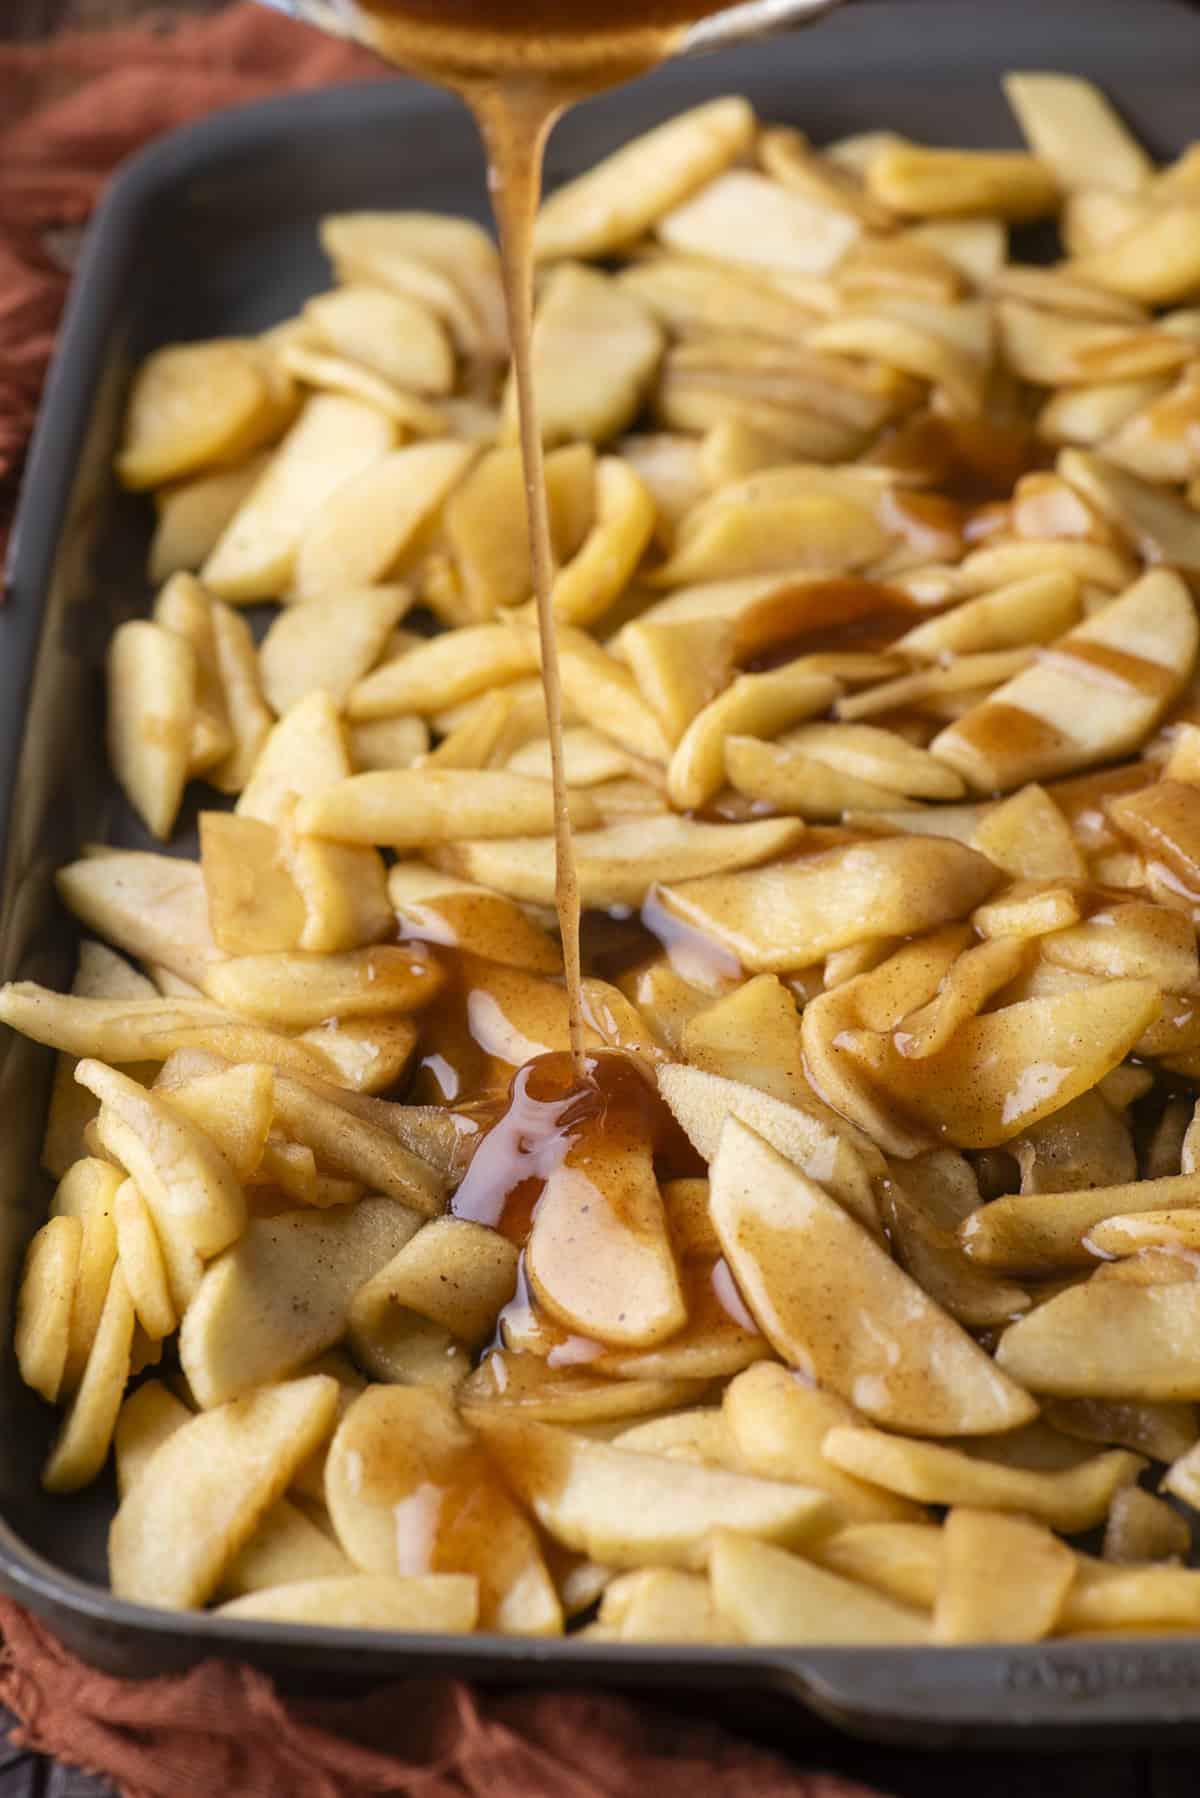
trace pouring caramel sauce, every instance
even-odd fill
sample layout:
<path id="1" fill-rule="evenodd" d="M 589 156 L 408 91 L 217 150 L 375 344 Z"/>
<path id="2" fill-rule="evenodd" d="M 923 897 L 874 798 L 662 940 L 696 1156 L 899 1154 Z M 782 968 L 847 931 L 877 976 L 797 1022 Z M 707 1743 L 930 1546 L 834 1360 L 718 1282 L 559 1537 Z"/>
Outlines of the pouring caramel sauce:
<path id="1" fill-rule="evenodd" d="M 533 1237 L 539 1206 L 554 1205 L 569 1218 L 562 1245 L 583 1286 L 600 1282 L 607 1247 L 620 1241 L 642 1258 L 653 1286 L 655 1253 L 665 1227 L 655 1182 L 704 1171 L 641 1063 L 619 1054 L 587 1052 L 580 944 L 580 902 L 568 811 L 562 744 L 562 705 L 552 595 L 555 572 L 541 435 L 532 372 L 534 226 L 540 202 L 545 141 L 555 121 L 574 102 L 649 69 L 669 55 L 696 22 L 728 9 L 729 0 L 356 0 L 356 34 L 388 61 L 457 92 L 475 116 L 488 157 L 489 185 L 500 244 L 519 425 L 554 798 L 557 914 L 561 939 L 570 1053 L 528 1057 L 513 1077 L 506 1101 L 485 1102 L 470 1164 L 453 1202 L 454 1214 L 499 1230 L 522 1250 L 521 1280 L 508 1311 L 538 1329 L 558 1332 L 551 1349 L 558 1363 L 589 1359 L 600 1346 L 575 1337 L 531 1301 Z M 489 1055 L 471 1011 L 470 942 L 460 938 L 452 955 L 460 967 L 446 1028 L 427 1051 L 418 1079 L 445 1103 L 488 1085 Z M 688 1308 L 719 1312 L 736 1330 L 753 1329 L 727 1269 L 709 1259 L 689 1272 Z M 913 515 L 913 532 L 936 532 L 946 521 Z M 501 1317 L 495 1349 L 506 1341 L 506 1319 Z M 659 1293 L 667 1314 L 672 1295 Z"/>
<path id="2" fill-rule="evenodd" d="M 489 185 L 500 241 L 519 422 L 554 798 L 556 857 L 556 906 L 563 950 L 571 1057 L 577 1081 L 587 1085 L 579 939 L 580 905 L 567 802 L 562 749 L 562 700 L 551 593 L 555 573 L 540 431 L 532 376 L 533 230 L 541 195 L 544 146 L 553 124 L 571 104 L 652 67 L 668 56 L 693 24 L 728 7 L 729 0 L 358 0 L 355 13 L 358 36 L 388 61 L 459 93 L 474 114 L 489 160 Z"/>

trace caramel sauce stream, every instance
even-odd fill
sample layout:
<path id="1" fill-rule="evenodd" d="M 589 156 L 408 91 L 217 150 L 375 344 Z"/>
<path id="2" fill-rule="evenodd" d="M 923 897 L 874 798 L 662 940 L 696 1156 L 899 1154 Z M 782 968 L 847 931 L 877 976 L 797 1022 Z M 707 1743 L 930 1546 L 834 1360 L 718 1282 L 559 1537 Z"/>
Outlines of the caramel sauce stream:
<path id="1" fill-rule="evenodd" d="M 541 439 L 532 371 L 533 234 L 541 193 L 544 145 L 554 123 L 572 103 L 655 66 L 670 53 L 690 24 L 727 6 L 731 0 L 360 0 L 360 37 L 387 60 L 456 92 L 473 112 L 488 156 L 490 192 L 500 243 L 518 413 L 552 778 L 556 855 L 556 904 L 567 988 L 570 1053 L 576 1081 L 587 1085 L 580 952 L 580 903 L 562 748 L 562 698 L 552 597 L 554 566 Z"/>
<path id="2" fill-rule="evenodd" d="M 540 195 L 545 140 L 566 101 L 541 83 L 512 80 L 477 85 L 465 91 L 487 149 L 492 204 L 499 231 L 518 410 L 532 569 L 541 651 L 541 674 L 549 741 L 555 827 L 556 903 L 567 991 L 570 1053 L 577 1080 L 586 1080 L 580 946 L 580 903 L 563 755 L 562 698 L 553 602 L 554 565 L 541 436 L 532 371 L 533 231 Z"/>

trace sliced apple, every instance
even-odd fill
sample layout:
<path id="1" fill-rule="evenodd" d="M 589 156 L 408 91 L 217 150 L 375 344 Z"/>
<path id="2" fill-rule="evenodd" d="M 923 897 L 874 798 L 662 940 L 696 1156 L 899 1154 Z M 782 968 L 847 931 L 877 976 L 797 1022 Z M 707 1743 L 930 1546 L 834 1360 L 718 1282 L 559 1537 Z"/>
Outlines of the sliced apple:
<path id="1" fill-rule="evenodd" d="M 1115 1492 L 1135 1482 L 1145 1462 L 1142 1456 L 1120 1449 L 1083 1458 L 1074 1465 L 1047 1470 L 1009 1464 L 947 1444 L 903 1439 L 879 1430 L 837 1426 L 825 1437 L 822 1452 L 839 1469 L 913 1499 L 930 1504 L 975 1506 L 1033 1516 L 1065 1534 L 1079 1533 L 1103 1521 Z"/>
<path id="2" fill-rule="evenodd" d="M 1004 80 L 1004 92 L 1033 151 L 1051 168 L 1060 185 L 1068 190 L 1097 187 L 1134 195 L 1153 172 L 1153 163 L 1100 90 L 1089 79 L 1041 70 L 1035 73 L 1009 73 Z"/>
<path id="3" fill-rule="evenodd" d="M 1077 925 L 1049 934 L 1040 950 L 1052 963 L 1102 979 L 1151 979 L 1166 993 L 1186 993 L 1195 989 L 1200 979 L 1194 928 L 1187 914 L 1136 899 L 1099 908 Z"/>
<path id="4" fill-rule="evenodd" d="M 929 1621 L 919 1612 L 806 1560 L 734 1529 L 718 1529 L 712 1537 L 709 1566 L 714 1600 L 719 1613 L 730 1620 L 744 1641 L 766 1645 L 876 1646 L 927 1643 L 931 1640 Z"/>
<path id="5" fill-rule="evenodd" d="M 464 1576 L 440 1575 L 417 1578 L 388 1578 L 329 1574 L 308 1577 L 242 1594 L 215 1607 L 218 1616 L 261 1623 L 428 1634 L 466 1634 L 475 1627 L 478 1617 L 477 1582 Z"/>
<path id="6" fill-rule="evenodd" d="M 832 1427 L 860 1422 L 859 1413 L 835 1393 L 808 1384 L 799 1376 L 776 1363 L 762 1363 L 739 1374 L 726 1388 L 720 1413 L 738 1462 L 744 1470 L 763 1478 L 794 1481 L 826 1491 L 843 1522 L 915 1522 L 923 1516 L 919 1506 L 836 1468 L 821 1453 L 822 1442 Z"/>
<path id="7" fill-rule="evenodd" d="M 697 1152 L 710 1164 L 715 1160 L 725 1123 L 730 1117 L 739 1119 L 827 1191 L 869 1230 L 878 1230 L 878 1215 L 871 1177 L 874 1155 L 865 1162 L 852 1126 L 845 1126 L 832 1114 L 823 1117 L 819 1105 L 812 1110 L 785 1102 L 750 1085 L 676 1062 L 657 1069 L 659 1090 Z"/>
<path id="8" fill-rule="evenodd" d="M 342 1080 L 343 1069 L 317 1046 L 235 1018 L 205 999 L 91 999 L 59 994 L 26 982 L 0 987 L 0 1018 L 33 1038 L 74 1056 L 100 1050 L 108 1062 L 121 1065 L 163 1061 L 176 1050 L 207 1051 L 230 1061 L 261 1061 L 287 1071 L 336 1084 Z"/>
<path id="9" fill-rule="evenodd" d="M 208 978 L 211 997 L 228 1010 L 286 1030 L 316 1027 L 331 1018 L 351 1019 L 418 1010 L 435 997 L 444 983 L 443 971 L 420 945 L 382 944 L 336 954 L 285 952 L 230 958 L 211 970 Z"/>
<path id="10" fill-rule="evenodd" d="M 157 1379 L 150 1379 L 133 1389 L 122 1403 L 115 1428 L 113 1446 L 118 1497 L 123 1498 L 140 1476 L 156 1449 L 192 1416 L 190 1409 L 166 1386 Z"/>
<path id="11" fill-rule="evenodd" d="M 129 1376 L 135 1321 L 133 1306 L 120 1267 L 113 1267 L 108 1290 L 79 1383 L 42 1471 L 42 1487 L 55 1494 L 73 1493 L 91 1483 L 101 1471 L 108 1455 L 119 1410 Z"/>
<path id="12" fill-rule="evenodd" d="M 702 1644 L 737 1642 L 741 1639 L 733 1625 L 718 1613 L 707 1578 L 673 1568 L 646 1568 L 618 1576 L 606 1587 L 601 1602 L 598 1621 L 602 1627 L 615 1627 L 619 1641 L 638 1643 L 660 1642 Z"/>
<path id="13" fill-rule="evenodd" d="M 157 1081 L 155 1090 L 177 1112 L 215 1142 L 241 1180 L 248 1180 L 257 1172 L 274 1117 L 273 1071 L 268 1065 L 247 1062 L 202 1073 L 180 1081 Z"/>
<path id="14" fill-rule="evenodd" d="M 984 813 L 971 837 L 971 846 L 987 856 L 996 866 L 1017 879 L 1033 880 L 1084 879 L 1087 865 L 1062 811 L 1043 787 L 1031 783 Z"/>
<path id="15" fill-rule="evenodd" d="M 815 1547 L 814 1558 L 829 1571 L 882 1592 L 915 1610 L 933 1611 L 940 1569 L 942 1531 L 939 1525 L 925 1522 L 869 1522 L 848 1525 Z"/>
<path id="16" fill-rule="evenodd" d="M 314 1376 L 259 1390 L 191 1419 L 163 1440 L 122 1500 L 109 1532 L 109 1562 L 112 1590 L 121 1598 L 174 1610 L 203 1606 L 267 1509 L 283 1494 L 297 1470 L 330 1432 L 337 1404 L 337 1382 L 326 1376 Z"/>
<path id="17" fill-rule="evenodd" d="M 870 938 L 917 934 L 970 912 L 994 888 L 999 874 L 985 858 L 949 839 L 913 836 L 855 842 L 812 856 L 745 871 L 688 879 L 679 874 L 661 889 L 661 901 L 670 912 L 727 947 L 751 972 L 783 972 L 812 965 L 833 951 Z"/>
<path id="18" fill-rule="evenodd" d="M 934 1616 L 934 1638 L 941 1643 L 1036 1642 L 1053 1632 L 1069 1587 L 1076 1577 L 1076 1559 L 1071 1549 L 1041 1523 L 984 1509 L 962 1506 L 951 1510 L 944 1526 L 941 1567 Z M 994 1578 L 998 1566 L 1007 1570 L 1004 1579 Z"/>
<path id="19" fill-rule="evenodd" d="M 839 820 L 847 813 L 869 813 L 886 811 L 909 804 L 893 790 L 868 781 L 783 744 L 764 743 L 746 736 L 726 737 L 724 747 L 726 773 L 732 786 L 747 797 L 765 803 L 777 812 L 792 813 L 809 820 Z"/>
<path id="20" fill-rule="evenodd" d="M 196 708 L 196 659 L 192 646 L 179 635 L 145 619 L 133 619 L 119 626 L 110 640 L 108 655 L 108 755 L 114 773 L 136 812 L 154 836 L 165 840 L 172 832 L 191 765 Z"/>
<path id="21" fill-rule="evenodd" d="M 120 1172 L 109 1165 L 89 1157 L 76 1161 L 57 1185 L 50 1207 L 50 1220 L 65 1216 L 79 1219 L 83 1232 L 71 1310 L 69 1347 L 62 1377 L 62 1390 L 69 1393 L 77 1388 L 92 1349 L 117 1258 L 115 1211 Z"/>
<path id="22" fill-rule="evenodd" d="M 679 114 L 627 144 L 563 186 L 542 203 L 535 231 L 535 253 L 540 261 L 571 256 L 601 257 L 636 241 L 662 217 L 749 149 L 755 130 L 754 110 L 739 96 L 724 96 Z"/>
<path id="23" fill-rule="evenodd" d="M 682 882 L 768 860 L 793 848 L 804 832 L 801 822 L 789 819 L 715 825 L 669 815 L 636 818 L 579 833 L 574 841 L 581 902 L 586 909 L 617 905 L 640 906 L 666 867 Z M 549 836 L 467 840 L 438 846 L 430 854 L 437 865 L 524 903 L 553 905 L 555 889 L 555 839 Z M 672 891 L 689 894 L 692 888 L 684 884 Z"/>
<path id="24" fill-rule="evenodd" d="M 1146 1286 L 1093 1279 L 1056 1295 L 1005 1331 L 997 1349 L 997 1363 L 1034 1391 L 1061 1397 L 1150 1400 L 1196 1399 L 1200 1392 L 1200 1285 L 1195 1283 Z"/>
<path id="25" fill-rule="evenodd" d="M 185 1317 L 180 1339 L 181 1362 L 197 1400 L 206 1409 L 289 1373 L 335 1342 L 344 1333 L 352 1294 L 400 1250 L 418 1227 L 415 1215 L 388 1199 L 372 1198 L 327 1211 L 286 1211 L 275 1217 L 253 1219 L 240 1243 L 208 1268 Z"/>
<path id="26" fill-rule="evenodd" d="M 425 1216 L 439 1215 L 445 1202 L 448 1142 L 454 1142 L 453 1127 L 448 1134 L 417 1107 L 403 1107 L 373 1100 L 366 1095 L 346 1093 L 290 1075 L 277 1075 L 274 1088 L 276 1125 L 292 1139 L 311 1148 L 323 1167 L 344 1178 L 357 1181 Z M 439 1158 L 441 1165 L 425 1158 L 426 1149 Z"/>
<path id="27" fill-rule="evenodd" d="M 708 1383 L 689 1379 L 618 1379 L 590 1372 L 586 1367 L 551 1368 L 539 1354 L 492 1350 L 463 1382 L 460 1392 L 460 1404 L 467 1409 L 493 1408 L 528 1419 L 567 1426 L 605 1427 L 619 1420 L 656 1415 L 670 1409 L 696 1403 Z"/>
<path id="28" fill-rule="evenodd" d="M 1129 754 L 1144 740 L 1188 682 L 1200 640 L 1200 625 L 1190 593 L 1180 576 L 1162 568 L 1146 574 L 1123 595 L 1057 641 L 1041 660 L 941 732 L 931 745 L 932 753 L 958 771 L 976 792 L 1009 791 L 1022 783 L 1070 773 Z"/>
<path id="29" fill-rule="evenodd" d="M 727 1079 L 737 1080 L 771 1095 L 785 1104 L 796 1104 L 815 1113 L 820 1107 L 804 1070 L 800 1016 L 795 997 L 777 976 L 762 974 L 747 980 L 685 1020 L 680 1033 L 680 1047 L 687 1064 Z"/>
<path id="30" fill-rule="evenodd" d="M 551 595 L 556 616 L 574 626 L 585 626 L 600 618 L 624 594 L 653 535 L 658 517 L 654 496 L 633 467 L 619 456 L 603 456 L 597 461 L 595 472 L 595 518 L 587 537 L 555 579 Z"/>
<path id="31" fill-rule="evenodd" d="M 233 462 L 263 441 L 275 415 L 265 371 L 251 344 L 234 339 L 168 346 L 147 358 L 137 375 L 129 401 L 122 447 L 116 467 L 123 484 L 134 489 L 150 488 L 219 463 Z"/>
<path id="32" fill-rule="evenodd" d="M 918 1287 L 834 1200 L 735 1117 L 724 1126 L 711 1174 L 711 1211 L 725 1253 L 749 1309 L 779 1354 L 792 1366 L 836 1392 L 862 1412 L 893 1427 L 939 1435 L 971 1435 L 1012 1428 L 1034 1415 L 1034 1403 L 984 1355 L 967 1334 Z M 862 1319 L 862 1328 L 846 1331 L 846 1316 Z"/>
<path id="33" fill-rule="evenodd" d="M 102 1101 L 99 1128 L 102 1141 L 124 1165 L 151 1206 L 158 1229 L 184 1242 L 203 1255 L 216 1254 L 239 1236 L 245 1226 L 245 1199 L 234 1170 L 211 1138 L 175 1111 L 164 1099 L 147 1092 L 134 1081 L 97 1061 L 84 1059 L 76 1069 L 76 1079 Z"/>
<path id="34" fill-rule="evenodd" d="M 261 644 L 260 657 L 264 692 L 273 709 L 281 716 L 313 690 L 324 689 L 342 704 L 353 686 L 375 665 L 390 634 L 411 605 L 411 592 L 401 585 L 359 586 L 348 580 L 338 584 L 332 596 L 326 590 L 278 613 Z"/>
<path id="35" fill-rule="evenodd" d="M 1080 611 L 1077 581 L 1067 572 L 1052 571 L 1041 575 L 1034 575 L 964 602 L 921 623 L 899 638 L 895 648 L 919 661 L 936 661 L 948 655 L 959 656 L 1053 641 L 1078 622 Z"/>
<path id="36" fill-rule="evenodd" d="M 532 1525 L 508 1493 L 449 1399 L 431 1391 L 400 1387 L 373 1387 L 351 1403 L 336 1432 L 326 1462 L 325 1489 L 335 1530 L 346 1553 L 363 1572 L 378 1576 L 470 1575 L 479 1582 L 480 1626 L 508 1633 L 555 1635 L 562 1631 L 562 1611 Z"/>
<path id="37" fill-rule="evenodd" d="M 196 861 L 144 852 L 107 851 L 66 865 L 56 874 L 55 887 L 66 906 L 85 925 L 133 957 L 162 965 L 199 986 L 209 965 L 222 957 L 210 930 L 205 888 L 200 866 Z"/>
<path id="38" fill-rule="evenodd" d="M 476 770 L 425 767 L 358 774 L 304 800 L 295 819 L 300 832 L 363 845 L 381 844 L 401 850 L 470 837 L 524 837 L 553 828 L 553 794 L 548 782 L 502 770 Z M 574 823 L 583 830 L 599 822 L 595 803 L 587 793 L 574 791 L 568 803 Z"/>
<path id="39" fill-rule="evenodd" d="M 1123 1060 L 1160 1011 L 1159 988 L 1149 980 L 1114 980 L 1047 998 L 1028 1000 L 971 1018 L 955 1031 L 947 1046 L 917 1062 L 901 1053 L 891 1035 L 866 1031 L 844 1031 L 838 1048 L 860 1067 L 888 1104 L 928 1132 L 931 1139 L 961 1148 L 989 1148 L 1008 1141 L 1092 1087 Z"/>
<path id="40" fill-rule="evenodd" d="M 708 1532 L 723 1527 L 779 1543 L 798 1544 L 821 1534 L 831 1522 L 828 1500 L 809 1488 L 758 1479 L 722 1469 L 622 1449 L 524 1418 L 475 1409 L 467 1417 L 516 1493 L 530 1505 L 542 1526 L 559 1541 L 611 1566 L 666 1565 L 696 1569 L 704 1567 Z"/>
<path id="41" fill-rule="evenodd" d="M 477 1349 L 495 1334 L 498 1315 L 517 1289 L 518 1251 L 499 1232 L 467 1219 L 447 1217 L 432 1220 L 409 1240 L 356 1291 L 351 1308 L 351 1325 L 356 1338 L 377 1340 L 390 1327 L 403 1329 L 411 1313 L 447 1330 L 457 1341 Z"/>
<path id="42" fill-rule="evenodd" d="M 160 1342 L 175 1331 L 179 1320 L 168 1280 L 166 1266 L 151 1212 L 134 1181 L 126 1179 L 117 1189 L 114 1205 L 118 1258 L 140 1327 L 153 1342 Z"/>
<path id="43" fill-rule="evenodd" d="M 433 394 L 449 393 L 454 383 L 454 356 L 444 328 L 430 309 L 407 297 L 376 286 L 348 285 L 310 299 L 302 315 L 329 349 L 361 363 L 402 388 Z"/>
<path id="44" fill-rule="evenodd" d="M 830 272 L 862 232 L 858 220 L 786 189 L 757 172 L 736 170 L 721 175 L 658 221 L 657 235 L 670 249 L 690 255 L 800 275 L 824 275 Z"/>
<path id="45" fill-rule="evenodd" d="M 406 936 L 455 947 L 467 944 L 481 958 L 536 973 L 555 974 L 562 968 L 561 953 L 553 938 L 530 919 L 514 901 L 415 861 L 397 862 L 388 872 L 388 897 Z"/>
<path id="46" fill-rule="evenodd" d="M 65 1215 L 48 1220 L 33 1236 L 25 1256 L 17 1297 L 14 1327 L 14 1349 L 22 1380 L 50 1404 L 57 1400 L 62 1382 L 70 1340 L 71 1315 L 83 1241 L 83 1227 L 79 1218 Z"/>
<path id="47" fill-rule="evenodd" d="M 321 243 L 342 281 L 369 283 L 413 298 L 430 307 L 446 323 L 461 352 L 492 361 L 505 354 L 507 343 L 499 259 L 495 241 L 475 221 L 428 211 L 364 211 L 325 215 L 320 224 Z"/>
<path id="48" fill-rule="evenodd" d="M 204 584 L 221 599 L 238 603 L 280 597 L 291 581 L 299 542 L 316 509 L 343 481 L 382 457 L 395 444 L 395 423 L 374 405 L 335 393 L 320 392 L 309 398 L 295 424 L 219 539 L 201 571 Z"/>
<path id="49" fill-rule="evenodd" d="M 742 674 L 692 719 L 673 753 L 668 768 L 668 793 L 675 808 L 682 810 L 702 805 L 718 791 L 725 776 L 728 740 L 740 736 L 767 738 L 803 719 L 827 710 L 839 691 L 833 677 L 793 663 L 766 674 Z"/>
<path id="50" fill-rule="evenodd" d="M 538 1204 L 526 1252 L 525 1270 L 535 1296 L 550 1314 L 568 1330 L 613 1346 L 641 1348 L 661 1342 L 684 1326 L 687 1315 L 648 1146 L 617 1142 L 597 1144 L 579 1164 L 568 1160 L 550 1174 Z"/>

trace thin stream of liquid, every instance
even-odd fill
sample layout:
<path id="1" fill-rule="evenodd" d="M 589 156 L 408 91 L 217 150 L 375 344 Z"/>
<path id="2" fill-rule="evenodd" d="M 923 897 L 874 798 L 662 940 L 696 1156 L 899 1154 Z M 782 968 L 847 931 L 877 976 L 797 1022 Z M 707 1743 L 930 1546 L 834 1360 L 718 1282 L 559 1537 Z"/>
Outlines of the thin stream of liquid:
<path id="1" fill-rule="evenodd" d="M 388 60 L 455 90 L 472 110 L 488 156 L 491 197 L 499 235 L 516 394 L 551 764 L 556 855 L 556 907 L 563 951 L 571 1062 L 577 1083 L 587 1086 L 580 948 L 580 898 L 568 805 L 562 742 L 562 699 L 552 593 L 554 566 L 542 447 L 532 369 L 533 235 L 541 194 L 544 145 L 555 120 L 574 102 L 645 71 L 668 55 L 693 22 L 725 9 L 730 0 L 360 0 L 362 38 Z"/>
<path id="2" fill-rule="evenodd" d="M 539 203 L 545 141 L 564 104 L 541 85 L 509 79 L 465 90 L 488 154 L 492 202 L 500 238 L 519 421 L 532 570 L 540 640 L 542 681 L 549 739 L 556 845 L 556 908 L 561 938 L 567 994 L 570 1051 L 576 1079 L 586 1081 L 580 950 L 580 900 L 569 811 L 563 749 L 562 698 L 552 592 L 555 574 L 540 427 L 532 371 L 533 227 Z"/>

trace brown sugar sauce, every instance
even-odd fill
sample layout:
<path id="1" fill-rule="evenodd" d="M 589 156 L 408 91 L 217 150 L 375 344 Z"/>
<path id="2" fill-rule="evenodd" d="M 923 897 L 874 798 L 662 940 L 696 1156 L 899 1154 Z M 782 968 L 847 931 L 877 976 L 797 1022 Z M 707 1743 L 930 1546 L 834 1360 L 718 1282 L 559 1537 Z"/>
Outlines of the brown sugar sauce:
<path id="1" fill-rule="evenodd" d="M 576 1082 L 570 1057 L 560 1052 L 542 1055 L 520 1067 L 512 1081 L 506 1106 L 479 1141 L 467 1172 L 451 1203 L 451 1214 L 493 1227 L 519 1247 L 526 1241 L 536 1206 L 549 1175 L 562 1165 L 585 1166 L 600 1141 L 610 1150 L 622 1143 L 649 1144 L 659 1179 L 682 1177 L 701 1171 L 696 1155 L 655 1088 L 630 1057 L 611 1051 L 587 1054 L 584 1082 Z"/>
<path id="2" fill-rule="evenodd" d="M 842 577 L 785 587 L 752 609 L 739 628 L 738 661 L 747 672 L 765 672 L 803 655 L 827 652 L 877 653 L 886 650 L 898 637 L 932 614 L 930 608 L 918 605 L 900 588 L 865 578 Z"/>
<path id="3" fill-rule="evenodd" d="M 516 1070 L 506 1103 L 477 1142 L 469 1167 L 451 1202 L 451 1215 L 495 1229 L 522 1251 L 515 1296 L 499 1318 L 494 1346 L 502 1346 L 512 1334 L 527 1339 L 534 1333 L 551 1367 L 558 1367 L 591 1361 L 604 1352 L 603 1346 L 555 1325 L 534 1302 L 525 1274 L 522 1256 L 551 1177 L 567 1167 L 579 1175 L 582 1192 L 592 1171 L 599 1170 L 594 1189 L 592 1229 L 602 1231 L 609 1208 L 614 1231 L 626 1227 L 614 1188 L 603 1180 L 603 1169 L 613 1156 L 650 1150 L 658 1181 L 701 1174 L 702 1164 L 652 1083 L 631 1058 L 608 1050 L 586 1055 L 584 1082 L 577 1081 L 570 1055 L 560 1052 L 539 1056 Z"/>

